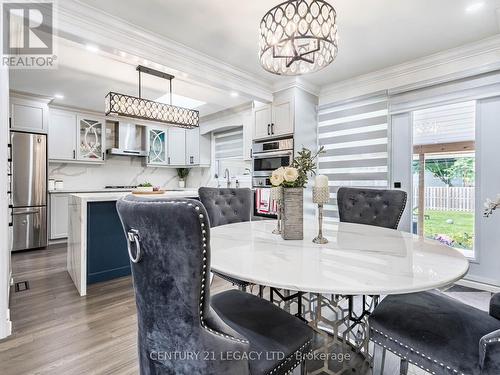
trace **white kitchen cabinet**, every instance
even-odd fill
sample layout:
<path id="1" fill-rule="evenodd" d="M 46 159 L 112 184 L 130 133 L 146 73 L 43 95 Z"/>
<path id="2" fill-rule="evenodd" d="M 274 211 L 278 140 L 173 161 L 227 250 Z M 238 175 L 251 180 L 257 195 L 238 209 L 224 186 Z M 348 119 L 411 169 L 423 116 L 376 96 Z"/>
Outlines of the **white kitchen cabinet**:
<path id="1" fill-rule="evenodd" d="M 192 129 L 186 130 L 186 151 L 185 155 L 186 155 L 185 163 L 187 166 L 194 165 L 200 165 L 200 132 L 199 128 Z"/>
<path id="2" fill-rule="evenodd" d="M 254 111 L 254 139 L 283 136 L 284 135 L 293 134 L 294 130 L 294 115 L 293 102 L 291 101 L 285 101 L 259 106 Z"/>
<path id="3" fill-rule="evenodd" d="M 166 141 L 167 135 L 167 129 L 162 129 L 148 128 L 148 158 L 148 165 L 167 165 L 167 145 Z"/>
<path id="4" fill-rule="evenodd" d="M 76 131 L 77 117 L 75 113 L 63 111 L 51 110 L 49 118 L 48 151 L 48 156 L 49 160 L 72 161 L 76 160 Z"/>
<path id="5" fill-rule="evenodd" d="M 185 165 L 186 159 L 186 130 L 182 128 L 174 127 L 169 127 L 167 134 L 167 138 L 168 164 L 175 166 L 181 166 Z"/>
<path id="6" fill-rule="evenodd" d="M 287 101 L 279 103 L 273 103 L 272 111 L 271 136 L 280 136 L 288 134 L 293 134 L 294 130 L 293 113 L 293 106 L 291 101 Z"/>
<path id="7" fill-rule="evenodd" d="M 255 117 L 254 132 L 254 139 L 270 137 L 271 133 L 270 131 L 272 119 L 272 105 L 271 104 L 267 105 L 264 105 L 255 109 L 254 113 Z"/>
<path id="8" fill-rule="evenodd" d="M 40 101 L 15 97 L 11 97 L 10 120 L 11 130 L 15 130 L 39 133 L 47 133 L 48 127 L 48 116 L 49 112 L 47 103 Z"/>
<path id="9" fill-rule="evenodd" d="M 50 240 L 54 240 L 66 238 L 68 235 L 68 214 L 69 198 L 69 194 L 62 194 L 50 194 Z"/>
<path id="10" fill-rule="evenodd" d="M 78 115 L 77 122 L 77 159 L 81 161 L 103 163 L 105 158 L 105 131 L 104 120 L 101 118 L 85 115 Z"/>

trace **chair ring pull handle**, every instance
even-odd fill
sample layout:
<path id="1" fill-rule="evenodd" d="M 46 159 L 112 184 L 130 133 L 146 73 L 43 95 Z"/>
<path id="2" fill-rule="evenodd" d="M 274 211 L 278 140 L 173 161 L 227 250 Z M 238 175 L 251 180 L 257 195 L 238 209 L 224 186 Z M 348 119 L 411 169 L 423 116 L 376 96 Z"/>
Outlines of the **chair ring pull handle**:
<path id="1" fill-rule="evenodd" d="M 138 230 L 134 229 L 130 229 L 127 234 L 128 238 L 127 244 L 129 256 L 130 260 L 135 264 L 136 264 L 141 260 L 142 256 L 142 254 L 139 239 L 139 234 Z M 135 243 L 136 250 L 136 254 L 135 257 L 132 253 L 131 244 Z"/>

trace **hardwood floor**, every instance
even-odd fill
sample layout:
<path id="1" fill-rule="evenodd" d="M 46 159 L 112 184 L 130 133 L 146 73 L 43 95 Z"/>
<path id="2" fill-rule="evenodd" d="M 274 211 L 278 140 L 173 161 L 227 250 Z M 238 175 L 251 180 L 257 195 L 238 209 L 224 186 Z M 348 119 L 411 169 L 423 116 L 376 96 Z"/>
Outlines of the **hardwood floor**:
<path id="1" fill-rule="evenodd" d="M 7 339 L 0 341 L 0 375 L 48 374 L 80 375 L 87 374 L 138 374 L 136 346 L 137 323 L 135 302 L 131 279 L 127 277 L 89 286 L 87 297 L 79 296 L 66 270 L 66 247 L 59 246 L 44 250 L 19 253 L 14 255 L 12 265 L 15 282 L 29 280 L 30 290 L 15 293 L 13 288 L 11 294 L 11 315 L 13 319 L 13 335 Z M 211 291 L 216 292 L 232 287 L 221 279 L 215 279 Z"/>
<path id="2" fill-rule="evenodd" d="M 29 290 L 18 292 L 11 291 L 11 315 L 13 319 L 13 335 L 5 340 L 0 341 L 0 375 L 46 374 L 57 375 L 116 374 L 125 375 L 138 373 L 136 346 L 137 323 L 135 302 L 131 279 L 127 277 L 89 286 L 87 297 L 79 296 L 66 270 L 66 245 L 52 247 L 45 250 L 17 253 L 13 255 L 12 265 L 15 282 L 29 281 Z M 461 287 L 454 287 L 446 292 L 452 296 L 477 307 L 487 309 L 490 293 L 473 290 Z M 229 283 L 215 277 L 211 289 L 213 294 L 233 287 Z M 389 374 L 397 374 L 398 359 L 395 357 L 388 361 L 386 369 L 390 367 Z M 410 368 L 410 374 L 423 374 L 416 368 Z"/>

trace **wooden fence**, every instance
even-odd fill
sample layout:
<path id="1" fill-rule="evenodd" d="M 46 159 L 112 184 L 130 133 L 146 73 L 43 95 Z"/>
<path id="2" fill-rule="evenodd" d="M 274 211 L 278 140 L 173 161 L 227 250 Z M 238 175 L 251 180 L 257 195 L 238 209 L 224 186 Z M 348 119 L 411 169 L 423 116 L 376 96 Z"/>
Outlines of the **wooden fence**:
<path id="1" fill-rule="evenodd" d="M 459 211 L 467 211 L 469 212 L 474 211 L 475 205 L 475 187 L 425 187 L 425 209 L 436 210 Z M 413 207 L 418 207 L 418 187 L 414 187 L 413 196 Z"/>

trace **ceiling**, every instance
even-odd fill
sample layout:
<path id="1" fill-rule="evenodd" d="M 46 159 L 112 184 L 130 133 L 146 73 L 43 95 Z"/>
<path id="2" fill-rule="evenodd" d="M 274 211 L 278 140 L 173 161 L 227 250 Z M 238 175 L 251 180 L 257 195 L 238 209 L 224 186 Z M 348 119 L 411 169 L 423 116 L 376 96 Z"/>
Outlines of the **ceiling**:
<path id="1" fill-rule="evenodd" d="M 111 91 L 138 96 L 138 74 L 135 67 L 140 64 L 168 72 L 165 68 L 131 56 L 123 57 L 116 56 L 100 51 L 89 51 L 85 46 L 58 38 L 58 64 L 57 69 L 49 70 L 10 70 L 10 89 L 16 91 L 54 98 L 52 104 L 73 107 L 100 112 L 104 112 L 104 97 Z M 193 108 L 193 99 L 206 104 L 194 108 L 203 116 L 248 102 L 248 98 L 231 96 L 231 93 L 211 87 L 206 87 L 189 81 L 181 76 L 173 80 L 173 91 L 175 95 L 173 104 Z M 163 103 L 167 99 L 169 90 L 168 81 L 163 79 L 143 74 L 142 79 L 142 97 L 154 100 L 161 98 Z M 55 98 L 56 94 L 63 94 L 64 98 Z"/>
<path id="2" fill-rule="evenodd" d="M 337 9 L 339 33 L 339 53 L 336 61 L 324 70 L 304 77 L 306 81 L 319 86 L 332 83 L 401 63 L 492 36 L 500 32 L 497 11 L 500 7 L 500 0 L 340 0 L 327 0 Z M 147 1 L 125 0 L 79 0 L 79 2 L 89 5 L 138 26 L 184 45 L 274 83 L 282 78 L 266 72 L 260 67 L 257 55 L 258 45 L 258 25 L 265 12 L 282 0 L 255 0 L 249 1 L 221 0 L 211 1 L 189 0 L 151 0 Z M 484 4 L 473 11 L 465 10 L 471 6 L 479 3 Z"/>

